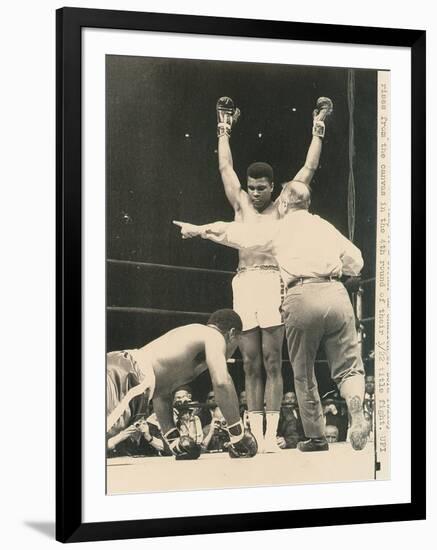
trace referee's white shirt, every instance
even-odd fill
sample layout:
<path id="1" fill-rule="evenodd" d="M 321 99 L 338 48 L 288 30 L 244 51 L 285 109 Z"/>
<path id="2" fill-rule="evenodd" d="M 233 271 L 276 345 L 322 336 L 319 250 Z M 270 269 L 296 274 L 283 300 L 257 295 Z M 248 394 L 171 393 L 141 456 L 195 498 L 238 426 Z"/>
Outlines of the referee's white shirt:
<path id="1" fill-rule="evenodd" d="M 285 286 L 297 278 L 306 277 L 317 277 L 349 275 L 355 276 L 359 274 L 363 266 L 363 260 L 361 252 L 355 245 L 341 234 L 333 225 L 316 215 L 311 214 L 305 210 L 289 211 L 282 220 L 260 223 L 246 223 L 232 222 L 227 224 L 225 237 L 221 242 L 235 248 L 269 252 L 275 255 Z"/>

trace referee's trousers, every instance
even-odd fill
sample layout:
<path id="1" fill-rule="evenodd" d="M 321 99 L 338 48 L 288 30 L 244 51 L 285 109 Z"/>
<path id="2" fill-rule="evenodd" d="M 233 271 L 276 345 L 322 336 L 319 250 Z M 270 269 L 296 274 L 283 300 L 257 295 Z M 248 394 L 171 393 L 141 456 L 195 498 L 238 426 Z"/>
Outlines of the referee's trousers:
<path id="1" fill-rule="evenodd" d="M 309 438 L 324 436 L 325 427 L 321 402 L 316 379 L 314 365 L 318 350 L 322 346 L 325 352 L 332 378 L 340 389 L 344 380 L 352 376 L 365 376 L 359 349 L 354 312 L 347 291 L 339 281 L 326 282 L 299 283 L 288 290 L 282 309 L 290 361 L 294 372 L 295 389 L 305 434 Z"/>

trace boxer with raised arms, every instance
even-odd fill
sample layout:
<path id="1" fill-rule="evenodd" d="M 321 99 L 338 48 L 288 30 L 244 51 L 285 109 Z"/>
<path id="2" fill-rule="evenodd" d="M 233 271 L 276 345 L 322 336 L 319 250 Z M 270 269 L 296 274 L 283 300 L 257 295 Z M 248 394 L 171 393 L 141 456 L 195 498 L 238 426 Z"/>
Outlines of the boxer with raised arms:
<path id="1" fill-rule="evenodd" d="M 276 437 L 283 391 L 282 368 L 282 350 L 284 331 L 280 310 L 283 294 L 283 286 L 276 260 L 271 254 L 254 250 L 239 250 L 239 260 L 237 273 L 232 282 L 234 310 L 241 316 L 243 329 L 239 342 L 244 368 L 249 422 L 261 452 L 279 452 Z M 230 144 L 231 131 L 240 116 L 240 112 L 230 97 L 221 97 L 216 104 L 217 118 L 218 152 L 219 169 L 227 198 L 234 210 L 236 222 L 261 223 L 279 219 L 278 202 L 271 201 L 274 184 L 272 167 L 264 162 L 252 163 L 247 170 L 247 191 L 243 189 L 234 168 Z M 313 115 L 313 135 L 304 165 L 293 179 L 309 185 L 318 166 L 325 132 L 324 119 L 332 113 L 333 105 L 331 99 L 322 97 L 318 99 Z M 266 431 L 264 437 L 263 428 L 264 402 L 266 406 Z M 266 370 L 266 382 L 264 387 L 262 368 Z"/>

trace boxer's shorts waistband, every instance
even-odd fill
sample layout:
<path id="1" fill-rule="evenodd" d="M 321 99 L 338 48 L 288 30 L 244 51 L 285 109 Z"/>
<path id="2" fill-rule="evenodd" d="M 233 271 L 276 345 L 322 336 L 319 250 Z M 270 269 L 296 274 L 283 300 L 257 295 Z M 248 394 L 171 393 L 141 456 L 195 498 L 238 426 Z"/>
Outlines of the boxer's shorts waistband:
<path id="1" fill-rule="evenodd" d="M 276 265 L 252 265 L 254 266 L 246 267 L 242 267 L 237 269 L 237 274 L 238 274 L 250 271 L 279 271 L 279 267 Z"/>

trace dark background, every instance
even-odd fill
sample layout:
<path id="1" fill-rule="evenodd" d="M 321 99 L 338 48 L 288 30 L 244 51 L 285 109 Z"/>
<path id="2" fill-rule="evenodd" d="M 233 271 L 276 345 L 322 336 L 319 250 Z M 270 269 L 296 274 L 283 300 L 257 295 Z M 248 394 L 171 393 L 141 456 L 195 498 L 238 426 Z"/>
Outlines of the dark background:
<path id="1" fill-rule="evenodd" d="M 191 322 L 206 322 L 206 314 L 223 307 L 232 307 L 231 278 L 237 264 L 237 251 L 202 240 L 181 241 L 178 229 L 170 223 L 174 219 L 198 223 L 233 219 L 233 211 L 226 199 L 218 170 L 215 103 L 221 95 L 231 96 L 243 114 L 233 131 L 231 143 L 235 169 L 244 187 L 246 166 L 255 161 L 266 161 L 274 167 L 275 199 L 283 182 L 290 180 L 303 165 L 311 137 L 312 111 L 319 96 L 329 96 L 334 102 L 334 114 L 329 120 L 319 169 L 314 178 L 311 210 L 331 222 L 348 237 L 349 115 L 347 99 L 348 69 L 299 66 L 114 56 L 107 56 L 107 256 L 107 350 L 139 347 L 173 327 Z M 356 190 L 356 215 L 355 242 L 362 251 L 365 262 L 363 278 L 375 277 L 376 211 L 376 70 L 355 70 L 354 153 L 354 171 Z M 373 285 L 366 285 L 363 317 L 374 317 Z M 325 364 L 320 363 L 317 370 L 321 392 L 332 387 Z M 194 396 L 202 399 L 209 386 L 208 375 L 194 383 Z M 367 335 L 364 348 L 366 356 L 373 346 L 373 323 L 366 323 Z M 230 370 L 240 391 L 243 384 L 242 366 L 238 364 Z M 293 385 L 290 368 L 284 365 L 285 390 Z M 167 269 L 161 265 L 203 268 L 210 271 Z M 123 260 L 136 263 L 110 261 Z"/>

